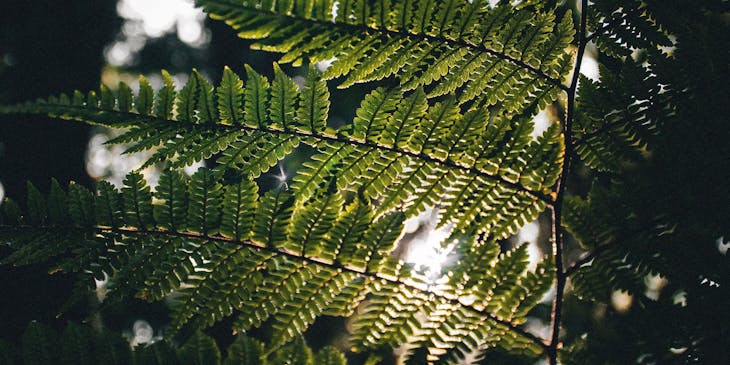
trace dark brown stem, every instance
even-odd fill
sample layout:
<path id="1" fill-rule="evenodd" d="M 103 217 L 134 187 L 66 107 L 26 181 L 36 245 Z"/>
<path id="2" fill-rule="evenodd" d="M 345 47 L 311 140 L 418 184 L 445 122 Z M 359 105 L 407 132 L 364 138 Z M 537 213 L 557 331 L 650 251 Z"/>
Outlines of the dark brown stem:
<path id="1" fill-rule="evenodd" d="M 567 179 L 569 174 L 574 144 L 572 133 L 572 126 L 575 113 L 575 98 L 582 60 L 587 43 L 586 38 L 586 31 L 588 0 L 581 0 L 581 17 L 579 29 L 578 51 L 570 85 L 567 91 L 567 104 L 566 117 L 562 126 L 565 149 L 564 163 L 560 177 L 556 187 L 556 198 L 555 203 L 552 207 L 552 248 L 556 279 L 556 293 L 553 303 L 551 318 L 551 337 L 547 352 L 549 365 L 557 365 L 557 351 L 560 346 L 559 338 L 564 292 L 567 279 L 564 268 L 564 232 L 562 228 L 562 203 L 565 195 Z"/>

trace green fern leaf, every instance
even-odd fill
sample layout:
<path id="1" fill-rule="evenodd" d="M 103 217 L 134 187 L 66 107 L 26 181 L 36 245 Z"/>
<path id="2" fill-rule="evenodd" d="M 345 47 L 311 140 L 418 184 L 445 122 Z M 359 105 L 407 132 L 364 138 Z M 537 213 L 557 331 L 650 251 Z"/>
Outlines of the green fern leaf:
<path id="1" fill-rule="evenodd" d="M 314 365 L 313 360 L 313 354 L 310 348 L 305 343 L 303 338 L 298 338 L 290 344 L 277 350 L 273 355 L 273 359 L 271 361 L 271 365 Z"/>
<path id="2" fill-rule="evenodd" d="M 199 91 L 199 77 L 190 77 L 184 87 L 180 91 L 177 96 L 176 103 L 176 110 L 177 118 L 181 121 L 191 122 L 193 123 L 197 122 L 195 108 L 197 103 L 196 101 Z"/>
<path id="3" fill-rule="evenodd" d="M 200 233 L 204 235 L 212 235 L 217 234 L 217 227 L 219 226 L 221 213 L 219 208 L 222 195 L 221 186 L 217 181 L 212 171 L 206 168 L 201 168 L 192 176 L 188 191 L 189 201 L 187 216 L 187 226 L 190 231 Z"/>
<path id="4" fill-rule="evenodd" d="M 267 109 L 269 84 L 268 80 L 259 74 L 249 66 L 245 65 L 247 77 L 244 94 L 244 104 L 245 108 L 244 119 L 247 126 L 254 128 L 266 125 L 267 116 L 266 113 Z"/>
<path id="5" fill-rule="evenodd" d="M 290 192 L 284 189 L 278 189 L 268 192 L 261 198 L 255 217 L 252 238 L 258 242 L 270 247 L 278 247 L 284 245 L 286 241 L 288 223 L 292 213 L 294 200 Z"/>
<path id="6" fill-rule="evenodd" d="M 289 227 L 289 233 L 288 240 L 290 244 L 288 248 L 296 252 L 300 252 L 304 255 L 311 256 L 315 256 L 320 249 L 320 242 L 324 241 L 332 225 L 336 220 L 344 200 L 337 194 L 333 192 L 325 192 L 319 196 L 315 196 L 303 204 L 303 206 L 296 209 Z"/>
<path id="7" fill-rule="evenodd" d="M 283 73 L 279 66 L 275 62 L 274 69 L 275 78 L 272 83 L 271 98 L 271 104 L 269 108 L 269 113 L 273 127 L 288 130 L 293 128 L 295 121 L 295 117 L 296 111 L 295 107 L 298 97 L 298 91 L 295 83 Z"/>
<path id="8" fill-rule="evenodd" d="M 94 203 L 94 196 L 87 188 L 73 182 L 69 184 L 68 191 L 68 211 L 73 222 L 77 225 L 83 227 L 90 227 L 94 225 L 96 221 Z"/>
<path id="9" fill-rule="evenodd" d="M 228 185 L 224 187 L 221 225 L 220 232 L 222 236 L 231 238 L 237 241 L 248 238 L 252 229 L 254 218 L 253 212 L 255 212 L 257 203 L 256 200 L 258 196 L 257 192 L 258 188 L 256 184 L 252 181 L 244 178 L 239 183 Z"/>
<path id="10" fill-rule="evenodd" d="M 120 81 L 118 85 L 118 95 L 117 106 L 121 112 L 130 112 L 132 109 L 133 100 L 132 91 L 130 87 L 125 83 Z"/>
<path id="11" fill-rule="evenodd" d="M 158 185 L 154 195 L 157 199 L 161 200 L 163 204 L 154 206 L 154 217 L 156 222 L 162 227 L 172 231 L 176 231 L 187 226 L 186 222 L 187 204 L 187 194 L 184 177 L 179 171 L 171 170 L 166 170 L 161 174 Z"/>
<path id="12" fill-rule="evenodd" d="M 119 227 L 124 225 L 123 220 L 123 212 L 121 203 L 117 189 L 113 185 L 106 181 L 102 181 L 97 185 L 96 206 L 96 218 L 98 223 L 102 225 L 114 228 Z"/>
<path id="13" fill-rule="evenodd" d="M 264 355 L 264 345 L 257 340 L 243 335 L 238 335 L 235 340 L 228 349 L 226 358 L 224 362 L 225 365 L 264 365 L 268 364 Z"/>
<path id="14" fill-rule="evenodd" d="M 163 119 L 172 119 L 173 107 L 176 94 L 173 81 L 170 75 L 166 70 L 162 70 L 163 86 L 158 92 L 156 98 L 156 115 Z"/>
<path id="15" fill-rule="evenodd" d="M 318 352 L 314 358 L 314 363 L 324 365 L 346 365 L 346 360 L 342 353 L 336 350 L 335 348 L 329 346 L 324 348 L 323 348 Z"/>
<path id="16" fill-rule="evenodd" d="M 437 84 L 442 79 L 461 78 L 461 84 L 475 91 L 468 100 L 478 97 L 482 93 L 497 95 L 520 95 L 515 88 L 536 78 L 541 80 L 533 84 L 537 94 L 542 90 L 562 87 L 553 54 L 564 53 L 565 48 L 562 40 L 568 36 L 564 25 L 556 27 L 552 9 L 516 7 L 503 3 L 491 10 L 483 1 L 452 0 L 441 2 L 346 1 L 334 12 L 324 4 L 309 16 L 273 8 L 269 12 L 260 1 L 240 4 L 221 0 L 199 1 L 214 19 L 226 20 L 244 38 L 260 39 L 255 48 L 285 53 L 280 62 L 293 62 L 297 66 L 306 55 L 313 62 L 337 58 L 322 76 L 326 79 L 348 76 L 341 86 L 381 79 L 396 74 L 406 90 Z M 501 82 L 498 91 L 472 85 L 467 73 L 453 73 L 464 69 L 457 66 L 465 54 L 489 56 L 482 60 L 488 68 L 500 64 L 510 64 L 523 71 L 511 73 Z M 572 19 L 569 14 L 562 21 Z M 549 92 L 544 97 L 554 97 Z"/>
<path id="17" fill-rule="evenodd" d="M 125 222 L 130 225 L 141 229 L 145 229 L 153 225 L 151 200 L 152 196 L 149 187 L 143 177 L 140 173 L 133 172 L 128 175 L 124 181 L 124 186 L 122 189 L 122 194 L 124 209 L 123 211 Z"/>
<path id="18" fill-rule="evenodd" d="M 157 341 L 151 344 L 137 346 L 134 350 L 134 363 L 138 365 L 171 365 L 180 363 L 180 362 L 175 351 L 169 343 L 163 340 L 164 341 Z"/>
<path id="19" fill-rule="evenodd" d="M 196 106 L 198 121 L 202 123 L 219 123 L 216 106 L 214 104 L 214 87 L 194 69 L 191 77 L 196 78 L 199 86 L 199 93 L 197 97 L 197 104 Z"/>
<path id="20" fill-rule="evenodd" d="M 142 115 L 148 115 L 151 113 L 153 102 L 153 96 L 154 94 L 151 86 L 148 80 L 144 76 L 140 76 L 139 83 L 139 89 L 137 97 L 135 99 L 135 107 L 138 113 Z M 91 102 L 87 104 L 91 105 L 96 104 Z"/>
<path id="21" fill-rule="evenodd" d="M 310 66 L 302 91 L 299 109 L 297 113 L 298 124 L 297 125 L 299 130 L 311 133 L 321 133 L 326 127 L 327 118 L 330 104 L 329 99 L 329 92 L 325 83 L 320 77 L 314 66 Z"/>
<path id="22" fill-rule="evenodd" d="M 28 219 L 30 224 L 39 225 L 43 225 L 46 220 L 47 211 L 45 202 L 40 192 L 31 182 L 27 182 L 27 193 Z"/>
<path id="23" fill-rule="evenodd" d="M 221 355 L 216 343 L 212 338 L 198 331 L 179 349 L 178 356 L 182 364 L 189 365 L 211 365 L 220 364 L 221 360 Z"/>

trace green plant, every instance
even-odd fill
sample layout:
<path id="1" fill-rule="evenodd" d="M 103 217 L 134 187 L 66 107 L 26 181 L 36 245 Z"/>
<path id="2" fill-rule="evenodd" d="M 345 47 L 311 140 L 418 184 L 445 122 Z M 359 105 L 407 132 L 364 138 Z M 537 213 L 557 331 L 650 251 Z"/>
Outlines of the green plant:
<path id="1" fill-rule="evenodd" d="M 173 365 L 177 364 L 192 365 L 206 365 L 216 363 L 244 365 L 345 365 L 345 358 L 342 353 L 331 347 L 325 347 L 315 354 L 299 337 L 286 346 L 272 349 L 266 347 L 259 341 L 244 335 L 238 335 L 223 357 L 215 341 L 210 337 L 200 332 L 196 332 L 183 344 L 176 346 L 165 340 L 138 345 L 131 350 L 126 339 L 108 330 L 97 330 L 89 326 L 69 323 L 59 336 L 52 328 L 37 322 L 31 322 L 23 333 L 20 350 L 8 343 L 0 341 L 0 351 L 2 364 L 68 364 L 89 365 L 98 364 L 121 365 Z"/>
<path id="2" fill-rule="evenodd" d="M 155 150 L 145 165 L 164 164 L 166 168 L 154 193 L 138 172 L 128 175 L 121 191 L 102 181 L 93 192 L 72 182 L 66 190 L 54 181 L 46 199 L 30 184 L 25 211 L 8 199 L 3 205 L 2 240 L 15 251 L 3 261 L 14 265 L 48 260 L 60 269 L 89 279 L 111 275 L 111 301 L 134 295 L 153 301 L 179 291 L 171 330 L 209 326 L 232 315 L 237 332 L 270 325 L 274 347 L 298 337 L 319 315 L 355 316 L 351 341 L 355 350 L 407 346 L 426 348 L 426 356 L 413 361 L 451 362 L 495 348 L 529 359 L 547 358 L 550 364 L 578 362 L 595 338 L 560 338 L 567 279 L 579 298 L 601 302 L 615 289 L 642 295 L 647 274 L 669 278 L 673 291 L 656 304 L 686 316 L 684 323 L 707 321 L 698 311 L 707 303 L 727 303 L 727 257 L 714 250 L 714 242 L 728 232 L 728 190 L 717 187 L 706 169 L 727 173 L 726 127 L 717 115 L 728 105 L 723 84 L 697 82 L 727 75 L 727 66 L 708 44 L 725 45 L 726 22 L 716 16 L 721 2 L 694 6 L 684 2 L 582 1 L 576 26 L 571 10 L 548 1 L 499 2 L 494 8 L 483 1 L 342 1 L 333 12 L 333 1 L 258 1 L 202 0 L 198 2 L 215 19 L 224 20 L 243 37 L 261 40 L 254 47 L 283 54 L 280 63 L 311 64 L 301 88 L 275 64 L 273 80 L 247 66 L 245 81 L 227 68 L 216 88 L 195 70 L 179 92 L 163 70 L 164 87 L 155 93 L 144 77 L 135 96 L 126 84 L 111 88 L 0 108 L 1 113 L 35 113 L 127 130 L 109 143 L 130 143 L 129 151 Z M 404 221 L 429 207 L 439 209 L 439 225 L 450 230 L 449 242 L 458 241 L 459 262 L 436 273 L 419 271 L 390 254 L 398 241 Z M 698 361 L 727 358 L 727 327 L 721 325 L 708 335 L 701 324 L 665 343 L 637 346 L 634 361 Z M 530 271 L 526 244 L 502 253 L 500 242 L 548 209 L 552 218 L 552 254 Z M 338 79 L 338 87 L 387 80 L 365 96 L 352 122 L 336 129 L 328 124 L 329 79 Z M 274 166 L 302 144 L 316 151 L 287 184 L 260 194 L 254 179 Z M 549 338 L 541 339 L 523 327 L 529 313 L 552 286 L 555 290 Z M 587 45 L 594 42 L 602 63 L 600 82 L 579 75 Z M 560 119 L 538 137 L 532 137 L 534 115 L 548 106 Z M 566 249 L 573 244 L 562 228 L 566 227 L 587 254 L 566 267 Z M 189 179 L 176 169 L 202 159 L 215 161 L 214 168 L 201 168 Z M 688 309 L 670 302 L 682 292 L 698 303 Z M 676 196 L 681 181 L 692 181 L 694 190 L 685 196 Z M 687 121 L 700 117 L 708 124 L 686 133 Z M 687 77 L 698 61 L 713 70 Z M 312 64 L 334 58 L 322 74 Z M 594 180 L 588 199 L 581 199 L 587 180 Z M 701 248 L 689 250 L 687 240 L 701 241 Z M 685 24 L 700 19 L 708 23 L 693 27 Z M 595 362 L 609 361 L 594 350 Z M 719 149 L 699 159 L 705 148 Z M 727 309 L 718 308 L 716 314 L 727 317 Z M 686 347 L 677 357 L 669 350 Z"/>

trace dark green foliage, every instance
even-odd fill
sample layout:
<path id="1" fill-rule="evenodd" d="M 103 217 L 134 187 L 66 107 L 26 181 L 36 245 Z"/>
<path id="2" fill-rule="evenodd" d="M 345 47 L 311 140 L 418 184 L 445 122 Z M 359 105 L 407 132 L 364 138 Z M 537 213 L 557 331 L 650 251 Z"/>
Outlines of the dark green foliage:
<path id="1" fill-rule="evenodd" d="M 575 197 L 566 200 L 565 224 L 574 237 L 594 253 L 570 271 L 571 281 L 578 296 L 600 302 L 610 302 L 611 293 L 617 289 L 632 294 L 633 305 L 623 313 L 607 313 L 605 321 L 592 324 L 596 329 L 577 341 L 563 356 L 565 363 L 625 363 L 630 362 L 680 364 L 726 363 L 729 359 L 727 338 L 728 256 L 718 251 L 719 242 L 727 241 L 728 208 L 729 191 L 721 187 L 728 171 L 727 85 L 723 82 L 730 74 L 726 61 L 728 24 L 711 13 L 720 3 L 712 1 L 697 6 L 681 1 L 659 2 L 650 1 L 638 8 L 622 6 L 627 11 L 607 16 L 620 4 L 602 1 L 597 3 L 597 15 L 607 17 L 598 23 L 622 22 L 623 26 L 610 28 L 596 37 L 596 44 L 609 55 L 631 54 L 629 47 L 639 48 L 634 59 L 606 62 L 599 82 L 582 82 L 579 90 L 578 133 L 584 133 L 575 149 L 589 166 L 613 171 L 610 187 L 605 179 L 597 180 L 586 199 Z M 664 283 L 661 289 L 651 289 L 652 276 L 661 277 Z M 676 46 L 662 51 L 656 46 Z"/>
<path id="2" fill-rule="evenodd" d="M 52 364 L 66 365 L 85 364 L 154 365 L 174 365 L 181 364 L 214 365 L 345 365 L 345 356 L 333 347 L 325 347 L 314 355 L 308 345 L 300 337 L 288 346 L 267 349 L 263 343 L 244 335 L 238 335 L 236 339 L 228 348 L 226 356 L 222 358 L 220 349 L 212 337 L 198 331 L 188 338 L 179 347 L 163 340 L 132 347 L 126 339 L 106 329 L 100 330 L 70 322 L 59 337 L 51 327 L 31 321 L 22 337 L 20 349 L 10 343 L 0 342 L 0 363 L 11 365 Z M 22 348 L 23 360 L 19 357 Z"/>
<path id="3" fill-rule="evenodd" d="M 46 326 L 35 322 L 31 322 L 22 335 L 23 362 L 27 364 L 34 365 L 46 364 L 54 362 L 57 355 L 55 351 L 58 345 L 57 335 L 53 330 Z"/>
<path id="4" fill-rule="evenodd" d="M 601 83 L 594 82 L 584 77 L 580 79 L 581 85 L 578 95 L 579 112 L 575 119 L 576 151 L 586 165 L 599 170 L 619 171 L 622 163 L 633 162 L 642 158 L 641 152 L 652 149 L 651 143 L 661 127 L 660 123 L 665 123 L 673 117 L 675 112 L 671 93 L 665 92 L 657 76 L 651 74 L 652 70 L 628 59 L 621 66 L 619 74 L 615 75 L 605 67 L 601 67 Z"/>
<path id="5" fill-rule="evenodd" d="M 241 335 L 239 335 L 233 343 L 229 347 L 227 353 L 228 354 L 224 363 L 226 365 L 263 365 L 267 364 L 264 349 L 264 345 L 260 342 L 254 339 Z"/>
<path id="6" fill-rule="evenodd" d="M 180 363 L 179 356 L 173 347 L 166 341 L 158 341 L 151 344 L 142 344 L 135 347 L 133 352 L 134 358 L 134 363 L 137 365 L 172 365 Z"/>
<path id="7" fill-rule="evenodd" d="M 210 337 L 198 331 L 179 349 L 179 357 L 181 364 L 190 365 L 221 364 L 221 354 L 214 340 Z"/>

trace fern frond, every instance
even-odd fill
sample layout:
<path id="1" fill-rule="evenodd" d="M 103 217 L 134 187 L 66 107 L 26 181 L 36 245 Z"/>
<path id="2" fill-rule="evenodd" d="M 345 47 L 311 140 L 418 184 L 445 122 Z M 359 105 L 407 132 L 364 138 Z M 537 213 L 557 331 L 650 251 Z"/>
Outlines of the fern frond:
<path id="1" fill-rule="evenodd" d="M 504 323 L 522 323 L 527 313 L 537 302 L 552 283 L 553 279 L 548 259 L 534 272 L 526 271 L 526 245 L 518 249 L 502 256 L 485 259 L 477 254 L 465 257 L 474 259 L 471 265 L 462 265 L 450 273 L 451 294 L 460 299 L 456 303 L 442 296 L 436 296 L 384 282 L 376 283 L 372 296 L 365 304 L 363 311 L 356 319 L 353 340 L 357 347 L 392 346 L 404 343 L 421 343 L 429 349 L 429 361 L 453 360 L 456 353 L 502 345 L 512 351 L 519 349 L 530 357 L 541 354 L 541 347 L 532 341 L 522 342 L 525 337 L 514 337 L 514 328 Z M 484 252 L 483 247 L 498 248 L 497 242 L 466 243 L 476 252 Z M 460 305 L 461 301 L 469 301 L 476 308 L 484 308 L 483 313 L 495 313 L 488 316 L 477 315 L 466 307 Z"/>
<path id="2" fill-rule="evenodd" d="M 323 132 L 326 126 L 329 107 L 330 103 L 329 98 L 329 92 L 327 88 L 326 82 L 320 79 L 320 75 L 313 66 L 310 66 L 309 71 L 302 90 L 300 107 L 297 115 L 298 123 L 297 127 L 301 131 L 313 134 L 319 134 Z"/>
<path id="3" fill-rule="evenodd" d="M 343 354 L 331 346 L 327 346 L 319 351 L 315 356 L 314 360 L 314 364 L 329 365 L 346 365 L 346 360 Z"/>
<path id="4" fill-rule="evenodd" d="M 123 365 L 131 364 L 146 365 L 170 365 L 174 364 L 207 365 L 346 365 L 345 358 L 341 352 L 330 346 L 325 347 L 314 354 L 309 346 L 300 338 L 285 346 L 274 348 L 274 343 L 266 344 L 245 335 L 238 335 L 228 348 L 224 360 L 218 345 L 213 338 L 200 331 L 196 331 L 178 346 L 164 340 L 139 344 L 132 347 L 122 335 L 103 328 L 101 330 L 70 322 L 59 336 L 51 327 L 34 321 L 27 325 L 21 339 L 21 346 L 13 346 L 4 342 L 0 343 L 2 359 L 9 361 L 13 364 L 44 364 L 49 363 L 65 365 L 79 364 L 84 365 L 100 364 Z"/>
<path id="5" fill-rule="evenodd" d="M 227 351 L 227 356 L 224 365 L 263 365 L 267 364 L 263 344 L 257 340 L 243 335 L 238 335 L 233 343 L 229 347 Z"/>
<path id="6" fill-rule="evenodd" d="M 341 87 L 397 75 L 404 90 L 434 86 L 439 89 L 441 79 L 445 79 L 451 91 L 462 86 L 466 89 L 479 90 L 470 100 L 484 93 L 504 101 L 518 95 L 519 84 L 531 84 L 530 91 L 540 95 L 544 89 L 562 89 L 560 60 L 574 34 L 573 27 L 564 25 L 572 19 L 568 13 L 557 25 L 552 10 L 539 7 L 514 7 L 503 2 L 491 9 L 485 1 L 452 0 L 439 2 L 346 1 L 333 10 L 331 2 L 322 2 L 294 1 L 296 7 L 313 8 L 304 14 L 268 7 L 262 1 L 244 2 L 225 0 L 202 0 L 197 2 L 215 19 L 222 20 L 239 32 L 239 37 L 260 40 L 253 48 L 285 53 L 280 62 L 292 62 L 298 66 L 305 58 L 313 62 L 336 59 L 323 75 L 327 79 L 347 76 Z M 460 62 L 467 53 L 479 59 L 476 67 L 514 67 L 503 79 L 497 78 L 487 87 L 474 87 L 468 69 Z"/>
<path id="7" fill-rule="evenodd" d="M 179 349 L 179 357 L 182 364 L 191 365 L 215 364 L 219 364 L 221 360 L 221 354 L 215 341 L 210 337 L 198 331 Z"/>
<path id="8" fill-rule="evenodd" d="M 648 223 L 636 222 L 637 218 L 628 219 L 624 217 L 620 219 L 613 214 L 618 209 L 633 211 L 632 207 L 623 202 L 618 189 L 606 189 L 594 185 L 586 199 L 575 197 L 566 200 L 566 206 L 572 212 L 565 217 L 564 224 L 570 233 L 585 247 L 591 250 L 595 255 L 586 267 L 576 266 L 571 272 L 571 282 L 578 297 L 589 300 L 608 301 L 613 290 L 620 290 L 635 294 L 644 290 L 644 277 L 650 274 L 669 272 L 667 258 L 660 254 L 658 248 L 673 240 L 673 229 L 657 222 Z"/>
<path id="9" fill-rule="evenodd" d="M 186 165 L 219 154 L 214 172 L 219 176 L 228 170 L 237 170 L 246 175 L 257 176 L 285 157 L 301 142 L 314 147 L 317 152 L 294 177 L 293 189 L 304 200 L 334 179 L 339 189 L 354 191 L 362 190 L 365 196 L 377 201 L 379 213 L 403 206 L 409 215 L 431 206 L 448 206 L 443 224 L 455 223 L 459 231 L 493 231 L 505 237 L 534 218 L 552 200 L 548 195 L 557 178 L 562 157 L 562 144 L 557 128 L 553 128 L 535 141 L 530 137 L 532 108 L 523 115 L 504 116 L 499 109 L 479 108 L 463 113 L 454 97 L 429 105 L 421 87 L 403 98 L 400 90 L 378 88 L 365 97 L 352 124 L 334 130 L 326 126 L 328 103 L 326 85 L 314 69 L 310 69 L 303 91 L 297 92 L 292 81 L 278 70 L 273 84 L 249 68 L 246 85 L 228 70 L 224 70 L 223 82 L 214 96 L 210 85 L 196 72 L 177 96 L 178 120 L 168 120 L 113 110 L 104 110 L 84 104 L 66 105 L 56 99 L 2 108 L 2 112 L 25 112 L 49 114 L 94 123 L 133 128 L 112 142 L 133 142 L 132 150 L 151 149 L 163 144 L 146 164 L 169 160 L 172 167 Z M 213 124 L 207 120 L 214 109 L 209 101 L 212 97 L 223 119 Z M 243 120 L 243 124 L 231 125 L 231 120 Z"/>
<path id="10" fill-rule="evenodd" d="M 656 49 L 662 46 L 671 46 L 672 42 L 661 25 L 657 23 L 652 13 L 653 9 L 640 1 L 632 0 L 620 4 L 612 1 L 601 0 L 595 2 L 590 15 L 589 27 L 596 32 L 593 41 L 600 51 L 609 56 L 619 58 L 628 56 L 632 53 L 632 49 Z"/>
<path id="11" fill-rule="evenodd" d="M 576 151 L 586 165 L 598 170 L 609 171 L 617 171 L 627 162 L 640 161 L 642 151 L 651 147 L 651 143 L 661 126 L 659 122 L 671 119 L 675 112 L 670 94 L 662 92 L 663 87 L 650 70 L 628 59 L 622 64 L 619 74 L 614 74 L 604 67 L 600 68 L 601 80 L 599 84 L 581 76 L 577 101 L 578 107 L 575 122 Z"/>
<path id="12" fill-rule="evenodd" d="M 534 303 L 534 290 L 543 291 L 546 278 L 538 280 L 539 273 L 524 273 L 524 265 L 506 271 L 497 269 L 513 261 L 506 256 L 492 264 L 504 279 L 487 292 L 470 289 L 478 299 L 467 304 L 461 294 L 443 285 L 433 286 L 388 255 L 400 235 L 404 218 L 402 213 L 377 215 L 362 195 L 343 207 L 339 202 L 320 206 L 316 200 L 298 201 L 287 190 L 273 190 L 257 198 L 253 184 L 247 177 L 232 185 L 221 186 L 210 170 L 202 168 L 188 181 L 176 172 L 166 171 L 157 192 L 153 193 L 138 173 L 129 174 L 120 193 L 108 184 L 100 184 L 97 194 L 91 194 L 78 184 L 72 184 L 73 193 L 52 190 L 46 202 L 66 198 L 65 213 L 82 203 L 98 208 L 95 215 L 71 214 L 67 226 L 50 227 L 25 220 L 4 215 L 0 238 L 16 251 L 4 261 L 15 264 L 43 261 L 53 256 L 60 270 L 110 275 L 110 299 L 132 294 L 152 300 L 159 300 L 175 290 L 179 291 L 173 317 L 172 330 L 189 325 L 205 327 L 235 314 L 234 328 L 239 331 L 259 326 L 270 317 L 276 343 L 283 343 L 297 337 L 321 314 L 350 314 L 359 303 L 365 301 L 365 310 L 357 322 L 366 345 L 420 341 L 422 332 L 436 326 L 439 333 L 450 336 L 466 336 L 480 331 L 493 335 L 488 328 L 505 328 L 501 338 L 505 345 L 531 343 L 526 351 L 541 352 L 541 342 L 515 326 Z M 437 318 L 445 305 L 455 313 L 469 312 L 476 317 L 472 332 L 456 331 L 448 320 L 437 326 L 431 321 L 420 324 L 421 315 Z M 111 215 L 118 225 L 110 227 L 88 219 L 98 217 L 107 222 Z M 374 318 L 387 318 L 388 326 L 372 326 Z M 301 241 L 308 233 L 320 239 L 310 239 L 305 248 Z M 475 271 L 460 271 L 463 283 Z M 105 208 L 110 202 L 120 202 L 119 207 Z M 505 307 L 490 307 L 490 299 Z M 474 286 L 485 283 L 472 280 Z M 222 200 L 221 195 L 235 198 Z M 313 213 L 325 210 L 319 217 Z"/>

